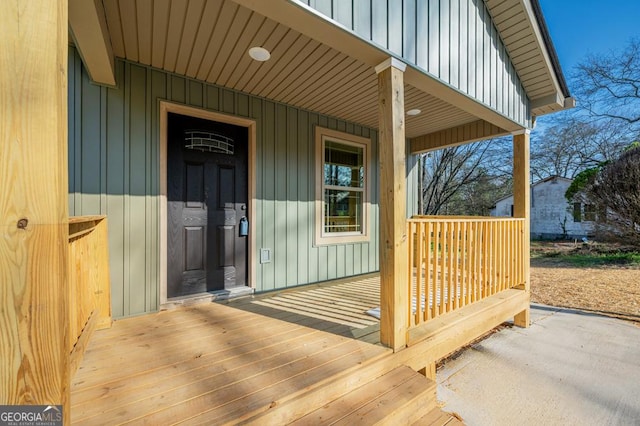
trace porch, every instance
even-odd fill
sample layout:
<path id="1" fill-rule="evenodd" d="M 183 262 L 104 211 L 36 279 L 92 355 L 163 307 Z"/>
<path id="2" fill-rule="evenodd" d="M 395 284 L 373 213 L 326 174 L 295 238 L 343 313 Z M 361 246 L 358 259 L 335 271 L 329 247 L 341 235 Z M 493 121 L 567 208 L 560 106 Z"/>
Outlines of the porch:
<path id="1" fill-rule="evenodd" d="M 222 304 L 184 301 L 185 306 L 111 323 L 106 245 L 107 218 L 96 216 L 70 218 L 69 249 L 73 303 L 70 339 L 71 367 L 71 421 L 77 424 L 166 423 L 215 424 L 246 422 L 277 424 L 299 421 L 303 424 L 329 423 L 331 419 L 349 422 L 360 419 L 426 424 L 445 424 L 452 418 L 436 410 L 435 362 L 520 312 L 528 312 L 529 297 L 524 288 L 524 219 L 465 217 L 415 217 L 407 221 L 409 278 L 405 284 L 407 305 L 390 307 L 390 316 L 397 319 L 400 312 L 407 312 L 406 348 L 395 353 L 381 342 L 381 314 L 386 306 L 381 303 L 381 275 L 370 274 L 232 300 Z"/>
<path id="2" fill-rule="evenodd" d="M 115 322 L 111 328 L 94 333 L 71 386 L 71 415 L 73 424 L 175 424 L 233 424 L 245 422 L 259 424 L 328 424 L 333 422 L 372 421 L 391 415 L 410 424 L 459 424 L 458 420 L 436 408 L 434 382 L 416 373 L 427 363 L 432 363 L 505 320 L 526 303 L 525 292 L 518 290 L 505 291 L 431 321 L 431 332 L 423 341 L 395 354 L 379 344 L 379 323 L 365 312 L 379 304 L 379 275 L 360 277 L 221 303 L 198 304 Z M 465 323 L 463 332 L 458 325 Z"/>
<path id="3" fill-rule="evenodd" d="M 414 372 L 433 378 L 435 361 L 514 315 L 516 324 L 528 325 L 529 131 L 536 115 L 564 109 L 571 101 L 539 16 L 514 0 L 505 5 L 523 20 L 516 39 L 503 43 L 504 15 L 494 23 L 495 2 L 467 2 L 464 9 L 415 13 L 421 20 L 407 19 L 381 2 L 332 15 L 300 0 L 176 2 L 53 2 L 13 0 L 0 20 L 7 66 L 1 67 L 3 132 L 0 148 L 2 255 L 1 281 L 11 283 L 0 291 L 2 380 L 1 403 L 60 404 L 66 425 L 71 416 L 76 423 L 215 423 L 250 421 L 279 424 L 315 415 L 326 421 L 325 406 L 343 413 L 347 399 L 356 419 L 378 406 L 410 424 L 434 398 L 433 383 Z M 250 219 L 246 243 L 247 287 L 260 292 L 379 270 L 380 331 L 343 295 L 339 309 L 285 295 L 236 304 L 189 307 L 155 314 L 167 295 L 168 230 L 167 203 L 167 119 L 169 104 L 202 118 L 223 117 L 246 128 L 247 201 L 241 209 Z M 412 154 L 509 134 L 514 135 L 514 215 L 523 235 L 505 251 L 492 223 L 480 226 L 406 223 L 417 204 L 406 198 L 417 178 Z M 336 146 L 364 137 L 362 160 L 346 164 L 360 169 L 355 187 L 326 184 L 323 131 L 333 132 Z M 343 232 L 339 241 L 321 238 L 325 219 L 335 217 L 324 207 L 329 191 L 362 193 L 354 211 L 362 212 L 359 235 Z M 89 229 L 72 230 L 69 216 L 95 214 Z M 248 49 L 263 46 L 273 57 L 263 63 L 247 55 Z M 527 43 L 526 58 L 510 59 L 524 39 Z M 406 404 L 389 409 L 384 402 L 400 400 L 407 395 Z M 122 318 L 110 330 L 91 331 L 110 324 L 111 317 Z M 233 237 L 235 225 L 225 217 L 225 232 Z M 217 247 L 194 237 L 197 247 Z M 210 256 L 226 266 L 228 256 Z M 206 256 L 190 256 L 195 266 Z M 503 235 L 519 235 L 513 228 Z"/>

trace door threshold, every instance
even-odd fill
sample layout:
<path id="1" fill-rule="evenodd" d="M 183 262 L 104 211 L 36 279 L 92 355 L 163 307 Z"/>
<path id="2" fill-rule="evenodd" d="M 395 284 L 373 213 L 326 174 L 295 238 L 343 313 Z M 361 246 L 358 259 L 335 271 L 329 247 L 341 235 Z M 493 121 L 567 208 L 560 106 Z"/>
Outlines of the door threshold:
<path id="1" fill-rule="evenodd" d="M 170 299 L 160 305 L 160 310 L 169 310 L 184 306 L 188 306 L 203 303 L 208 303 L 222 301 L 247 296 L 251 295 L 255 292 L 253 288 L 246 286 L 238 286 L 232 288 L 185 296 L 173 298 Z"/>

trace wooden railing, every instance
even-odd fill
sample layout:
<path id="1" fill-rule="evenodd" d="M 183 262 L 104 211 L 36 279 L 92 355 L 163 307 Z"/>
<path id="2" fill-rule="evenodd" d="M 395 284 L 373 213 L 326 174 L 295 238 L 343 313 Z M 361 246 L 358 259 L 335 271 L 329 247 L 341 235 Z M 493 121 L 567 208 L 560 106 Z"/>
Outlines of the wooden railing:
<path id="1" fill-rule="evenodd" d="M 69 338 L 69 351 L 71 355 L 71 376 L 76 372 L 90 337 L 94 330 L 111 327 L 111 310 L 107 228 L 107 220 L 105 216 L 81 216 L 69 218 L 69 295 L 70 299 Z"/>
<path id="2" fill-rule="evenodd" d="M 524 219 L 479 217 L 425 216 L 417 216 L 408 220 L 409 250 L 409 274 L 411 281 L 410 290 L 409 327 L 412 328 L 448 312 L 455 310 L 507 289 L 519 286 L 524 283 L 524 255 L 523 251 Z"/>

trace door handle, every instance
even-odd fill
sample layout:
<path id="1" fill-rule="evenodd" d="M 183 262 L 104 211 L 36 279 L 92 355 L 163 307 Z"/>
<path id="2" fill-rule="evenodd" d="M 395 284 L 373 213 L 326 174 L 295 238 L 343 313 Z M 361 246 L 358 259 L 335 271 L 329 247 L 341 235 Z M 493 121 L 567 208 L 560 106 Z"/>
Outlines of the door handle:
<path id="1" fill-rule="evenodd" d="M 249 223 L 247 218 L 248 217 L 244 216 L 240 219 L 239 230 L 239 236 L 243 237 L 244 236 L 248 236 L 249 227 Z"/>

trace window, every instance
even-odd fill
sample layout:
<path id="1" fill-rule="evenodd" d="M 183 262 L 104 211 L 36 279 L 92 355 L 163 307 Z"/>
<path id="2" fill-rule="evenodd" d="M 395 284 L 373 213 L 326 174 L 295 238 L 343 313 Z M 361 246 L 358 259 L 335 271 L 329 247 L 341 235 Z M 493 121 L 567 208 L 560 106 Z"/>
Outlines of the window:
<path id="1" fill-rule="evenodd" d="M 579 202 L 575 202 L 573 205 L 573 218 L 574 222 L 581 222 L 582 220 L 581 207 L 581 203 Z"/>
<path id="2" fill-rule="evenodd" d="M 584 221 L 595 221 L 596 219 L 596 209 L 594 205 L 592 204 L 585 204 L 584 207 Z"/>
<path id="3" fill-rule="evenodd" d="M 370 140 L 365 138 L 323 128 L 316 126 L 316 177 L 317 181 L 316 190 L 316 245 L 367 241 L 369 237 L 368 226 L 369 191 Z"/>

